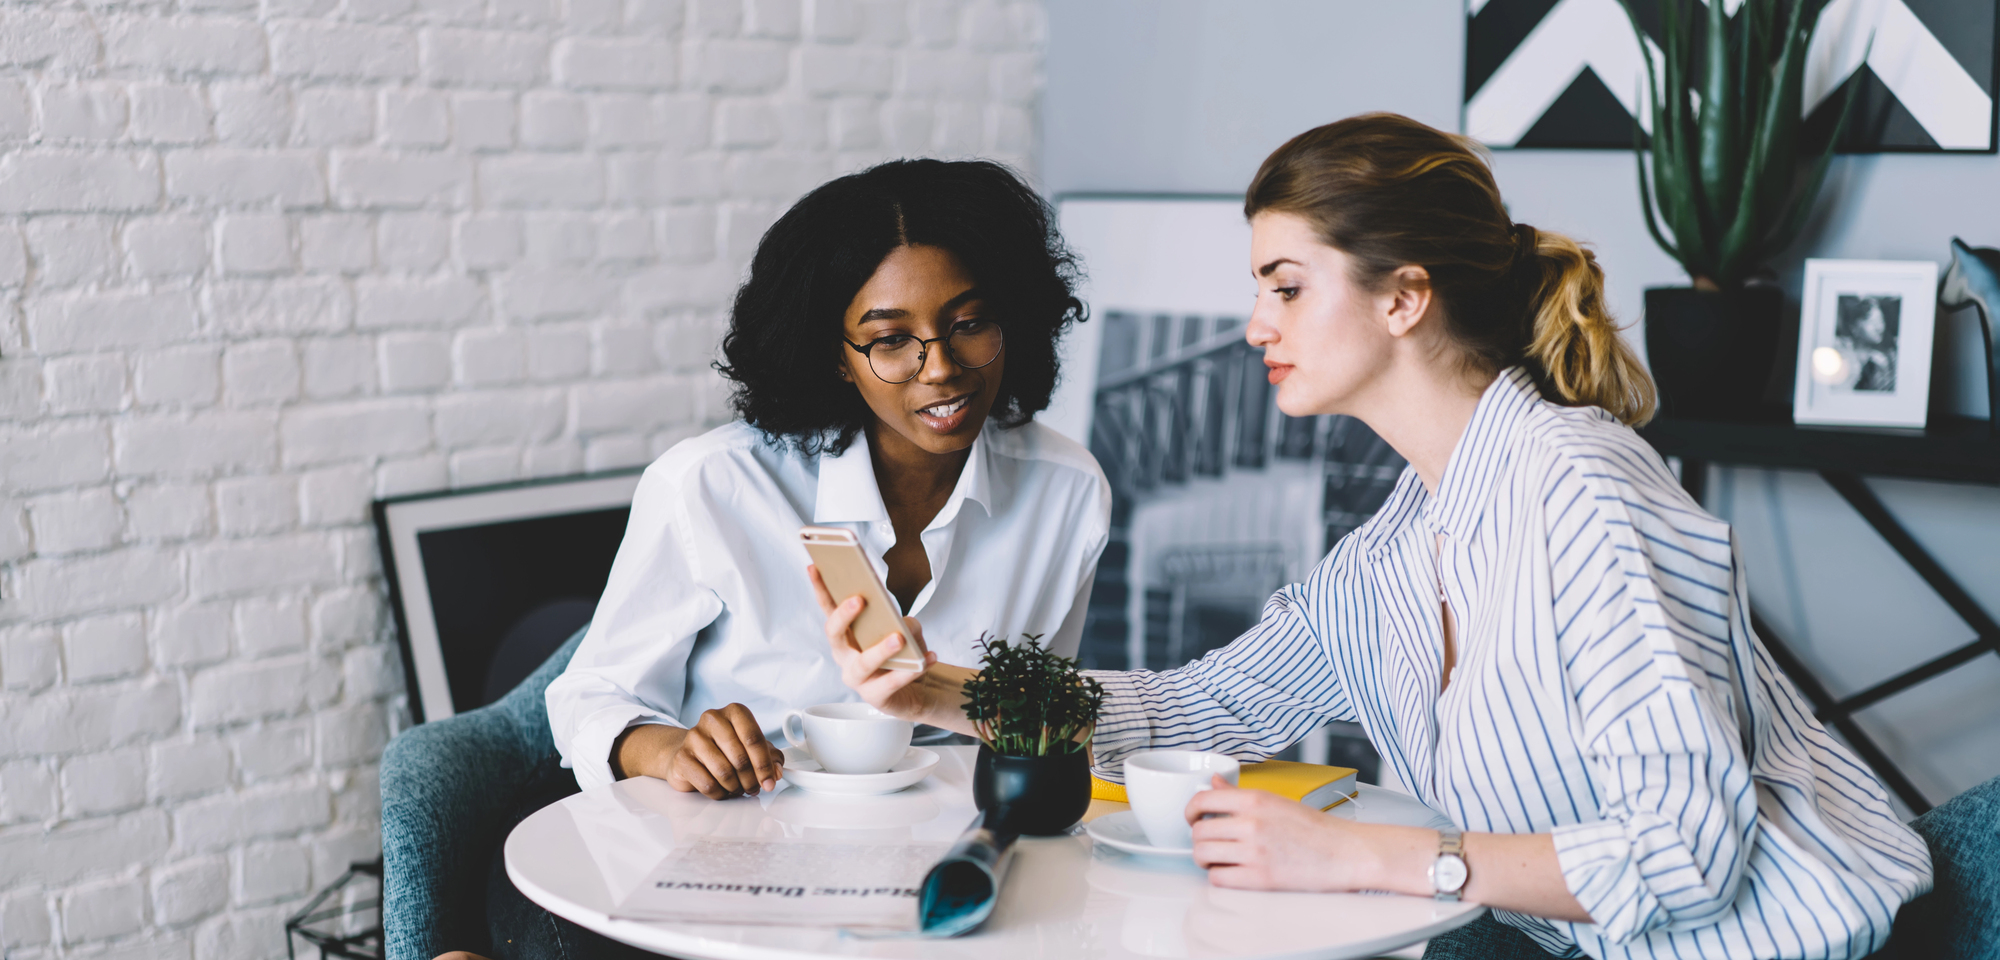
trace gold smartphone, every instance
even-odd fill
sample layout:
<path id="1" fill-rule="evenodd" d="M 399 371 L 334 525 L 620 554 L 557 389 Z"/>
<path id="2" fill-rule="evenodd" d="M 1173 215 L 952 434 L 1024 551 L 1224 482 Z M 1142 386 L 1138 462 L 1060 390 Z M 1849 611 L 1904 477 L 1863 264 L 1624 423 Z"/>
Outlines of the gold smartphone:
<path id="1" fill-rule="evenodd" d="M 890 635 L 909 633 L 903 621 L 899 605 L 889 592 L 851 531 L 837 527 L 806 526 L 800 529 L 801 541 L 836 603 L 856 595 L 862 596 L 867 602 L 853 626 L 853 634 L 861 649 L 869 649 Z M 919 670 L 924 668 L 925 651 L 920 638 L 906 635 L 906 646 L 883 665 L 888 669 Z"/>

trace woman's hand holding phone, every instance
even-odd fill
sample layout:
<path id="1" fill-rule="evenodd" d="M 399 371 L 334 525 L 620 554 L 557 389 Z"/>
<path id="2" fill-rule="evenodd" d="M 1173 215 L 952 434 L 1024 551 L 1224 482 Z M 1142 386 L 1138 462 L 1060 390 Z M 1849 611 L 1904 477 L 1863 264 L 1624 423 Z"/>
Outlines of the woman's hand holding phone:
<path id="1" fill-rule="evenodd" d="M 903 617 L 909 635 L 897 635 L 863 650 L 853 634 L 854 625 L 867 600 L 857 595 L 836 603 L 816 566 L 806 568 L 821 608 L 828 615 L 825 630 L 833 657 L 840 667 L 844 684 L 861 695 L 863 700 L 889 716 L 930 724 L 970 735 L 972 729 L 962 710 L 964 680 L 974 675 L 973 671 L 939 663 L 936 653 L 925 651 L 923 670 L 891 669 L 884 664 L 908 645 L 910 636 L 922 642 L 922 625 L 913 617 Z"/>

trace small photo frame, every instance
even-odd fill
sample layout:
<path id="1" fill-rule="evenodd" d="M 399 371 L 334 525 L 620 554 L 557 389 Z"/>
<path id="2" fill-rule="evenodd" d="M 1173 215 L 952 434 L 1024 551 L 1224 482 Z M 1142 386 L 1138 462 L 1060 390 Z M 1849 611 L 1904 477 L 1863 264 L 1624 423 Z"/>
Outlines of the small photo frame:
<path id="1" fill-rule="evenodd" d="M 1806 261 L 1793 416 L 1795 423 L 1923 429 L 1927 420 L 1938 276 L 1938 264 L 1927 261 L 1869 261 L 1810 259 Z"/>

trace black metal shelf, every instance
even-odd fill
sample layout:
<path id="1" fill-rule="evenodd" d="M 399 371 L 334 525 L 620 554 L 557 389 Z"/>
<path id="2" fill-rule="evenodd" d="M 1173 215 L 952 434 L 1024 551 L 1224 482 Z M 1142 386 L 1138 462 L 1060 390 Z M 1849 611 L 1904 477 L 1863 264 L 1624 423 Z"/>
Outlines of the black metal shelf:
<path id="1" fill-rule="evenodd" d="M 2000 441 L 1987 421 L 1937 416 L 1925 430 L 1898 431 L 1800 426 L 1775 418 L 1741 423 L 1660 418 L 1639 431 L 1662 455 L 1682 459 L 1682 484 L 1697 502 L 1703 502 L 1709 463 L 1812 471 L 1819 473 L 1977 635 L 1970 643 L 1843 698 L 1834 698 L 1761 617 L 1753 616 L 1753 626 L 1776 661 L 1824 722 L 1836 729 L 1914 813 L 1925 813 L 1933 805 L 1853 719 L 1857 712 L 1988 653 L 2000 655 L 2000 626 L 1896 520 L 1862 479 L 1862 475 L 2000 486 Z"/>
<path id="2" fill-rule="evenodd" d="M 1641 430 L 1641 434 L 1664 456 L 1748 466 L 1832 471 L 1861 475 L 2000 485 L 2000 440 L 1993 436 L 1987 421 L 1939 416 L 1925 431 L 1872 430 L 1794 425 L 1788 421 L 1722 422 L 1660 418 Z"/>

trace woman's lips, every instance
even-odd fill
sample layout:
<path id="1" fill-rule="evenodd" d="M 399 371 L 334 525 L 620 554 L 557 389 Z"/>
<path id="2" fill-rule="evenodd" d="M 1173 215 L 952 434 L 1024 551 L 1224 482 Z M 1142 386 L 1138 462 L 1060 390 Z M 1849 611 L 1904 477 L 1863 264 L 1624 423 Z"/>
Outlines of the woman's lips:
<path id="1" fill-rule="evenodd" d="M 917 417 L 927 426 L 936 432 L 948 434 L 954 432 L 966 423 L 970 413 L 973 396 L 969 394 L 945 404 L 935 404 L 917 411 Z M 950 411 L 940 414 L 934 412 L 941 409 Z"/>
<path id="2" fill-rule="evenodd" d="M 1276 363 L 1266 360 L 1266 365 L 1268 369 L 1267 376 L 1269 383 L 1276 384 L 1286 378 L 1294 368 L 1293 365 Z"/>

